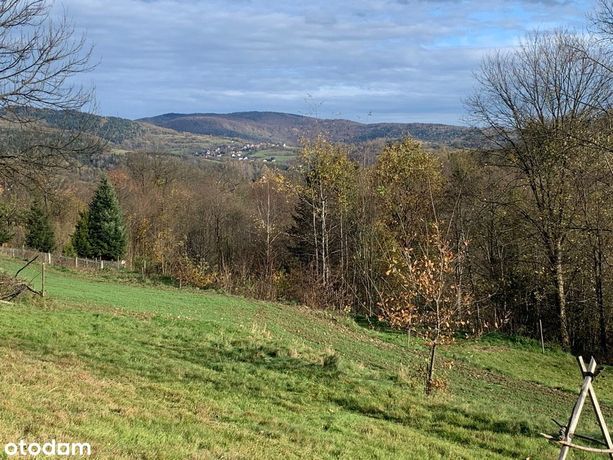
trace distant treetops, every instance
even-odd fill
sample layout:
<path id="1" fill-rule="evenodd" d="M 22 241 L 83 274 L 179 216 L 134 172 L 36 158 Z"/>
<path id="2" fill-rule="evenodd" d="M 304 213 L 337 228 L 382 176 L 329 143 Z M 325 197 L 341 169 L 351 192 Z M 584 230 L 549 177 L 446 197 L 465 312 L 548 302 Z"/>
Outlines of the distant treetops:
<path id="1" fill-rule="evenodd" d="M 71 240 L 74 250 L 78 256 L 90 258 L 100 258 L 108 260 L 117 260 L 121 259 L 125 251 L 127 240 L 122 214 L 116 194 L 112 186 L 107 179 L 103 178 L 90 203 L 88 209 L 81 212 Z"/>

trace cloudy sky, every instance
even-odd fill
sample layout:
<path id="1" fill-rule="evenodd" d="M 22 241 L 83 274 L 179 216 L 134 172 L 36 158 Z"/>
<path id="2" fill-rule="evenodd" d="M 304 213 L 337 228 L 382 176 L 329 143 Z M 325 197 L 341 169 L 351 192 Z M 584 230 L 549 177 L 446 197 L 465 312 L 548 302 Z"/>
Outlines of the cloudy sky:
<path id="1" fill-rule="evenodd" d="M 186 0 L 62 0 L 55 8 L 65 11 L 79 31 L 83 31 L 94 45 L 95 70 L 83 78 L 86 84 L 95 86 L 99 114 L 136 118 L 171 112 L 225 112 L 255 110 L 269 110 L 371 122 L 385 121 L 462 123 L 463 112 L 462 101 L 473 89 L 472 73 L 477 69 L 482 56 L 493 49 L 514 46 L 522 35 L 532 29 L 546 30 L 557 27 L 586 27 L 586 12 L 595 6 L 594 0 Z"/>

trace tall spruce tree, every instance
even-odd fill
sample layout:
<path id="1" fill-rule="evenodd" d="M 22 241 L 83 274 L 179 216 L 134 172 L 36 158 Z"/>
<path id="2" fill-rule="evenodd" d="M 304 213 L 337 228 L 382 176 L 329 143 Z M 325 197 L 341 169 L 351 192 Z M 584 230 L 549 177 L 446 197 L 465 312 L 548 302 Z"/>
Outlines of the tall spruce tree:
<path id="1" fill-rule="evenodd" d="M 84 258 L 92 257 L 92 249 L 89 237 L 89 210 L 84 210 L 79 213 L 79 219 L 76 225 L 75 230 L 71 238 L 72 245 L 77 255 Z"/>
<path id="2" fill-rule="evenodd" d="M 27 217 L 27 229 L 26 240 L 25 242 L 27 247 L 43 252 L 50 252 L 54 250 L 55 246 L 55 236 L 48 215 L 43 209 L 39 201 L 35 201 L 31 206 L 30 210 Z"/>
<path id="3" fill-rule="evenodd" d="M 89 218 L 88 233 L 91 250 L 91 256 L 105 259 L 118 260 L 123 256 L 126 245 L 126 234 L 121 211 L 116 194 L 112 186 L 105 177 L 103 178 L 99 186 L 89 207 Z"/>

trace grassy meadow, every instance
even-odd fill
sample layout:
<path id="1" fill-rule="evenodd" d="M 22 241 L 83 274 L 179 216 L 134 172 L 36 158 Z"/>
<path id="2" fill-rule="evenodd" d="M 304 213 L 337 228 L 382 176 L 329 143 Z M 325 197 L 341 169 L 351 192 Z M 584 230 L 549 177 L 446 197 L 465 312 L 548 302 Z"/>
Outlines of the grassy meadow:
<path id="1" fill-rule="evenodd" d="M 557 431 L 550 418 L 567 421 L 581 381 L 574 358 L 553 348 L 543 353 L 534 341 L 489 336 L 476 340 L 461 340 L 443 348 L 439 367 L 440 387 L 432 397 L 424 396 L 422 380 L 428 351 L 422 342 L 396 333 L 369 328 L 346 317 L 297 307 L 213 293 L 143 283 L 134 275 L 101 274 L 90 275 L 51 268 L 47 274 L 47 298 L 0 305 L 0 446 L 23 439 L 40 442 L 50 439 L 67 442 L 90 442 L 95 459 L 241 459 L 245 458 L 444 459 L 557 459 L 557 450 L 537 434 Z M 613 426 L 613 369 L 608 368 L 594 384 L 609 422 Z M 598 436 L 590 406 L 586 405 L 578 432 Z M 0 258 L 0 269 L 13 274 L 22 263 Z M 24 271 L 23 277 L 37 285 L 39 266 Z M 569 458 L 592 458 L 574 451 Z"/>

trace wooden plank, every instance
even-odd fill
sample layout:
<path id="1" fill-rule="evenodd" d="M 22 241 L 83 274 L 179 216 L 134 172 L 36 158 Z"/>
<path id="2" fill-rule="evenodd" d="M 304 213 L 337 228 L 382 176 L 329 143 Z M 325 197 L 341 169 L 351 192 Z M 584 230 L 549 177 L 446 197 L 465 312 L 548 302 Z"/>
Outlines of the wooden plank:
<path id="1" fill-rule="evenodd" d="M 613 441 L 608 430 L 604 416 L 601 409 L 595 392 L 591 383 L 589 384 L 588 392 L 591 402 L 593 408 L 598 420 L 600 429 L 605 441 L 608 448 L 611 452 L 609 453 L 609 457 L 613 460 Z M 583 374 L 588 371 L 583 360 L 580 356 L 579 358 L 579 363 Z"/>
<path id="2" fill-rule="evenodd" d="M 543 331 L 542 320 L 540 319 L 539 318 L 540 336 L 542 351 L 542 353 L 545 353 L 544 338 Z"/>
<path id="3" fill-rule="evenodd" d="M 613 449 L 601 449 L 585 446 L 573 444 L 569 442 L 557 439 L 553 436 L 544 433 L 540 433 L 541 437 L 542 436 L 551 442 L 570 448 L 573 448 L 589 452 L 596 453 L 613 453 Z"/>
<path id="4" fill-rule="evenodd" d="M 567 428 L 563 442 L 559 457 L 559 460 L 565 460 L 570 449 L 570 445 L 572 441 L 572 437 L 577 427 L 580 416 L 587 397 L 592 378 L 591 374 L 584 377 L 583 384 L 580 391 L 579 396 L 567 425 Z M 589 372 L 593 373 L 596 368 L 596 363 L 593 357 L 588 366 Z"/>
<path id="5" fill-rule="evenodd" d="M 599 404 L 594 390 L 591 383 L 589 389 L 589 394 L 592 405 L 597 417 L 601 431 L 606 443 L 608 448 L 612 452 L 608 455 L 613 460 L 613 441 L 608 430 L 602 411 Z"/>
<path id="6" fill-rule="evenodd" d="M 603 440 L 598 439 L 588 436 L 575 433 L 574 436 L 577 438 L 602 445 L 606 447 L 607 447 L 607 443 Z M 560 428 L 565 430 L 566 428 L 567 427 L 554 419 L 551 420 Z"/>

